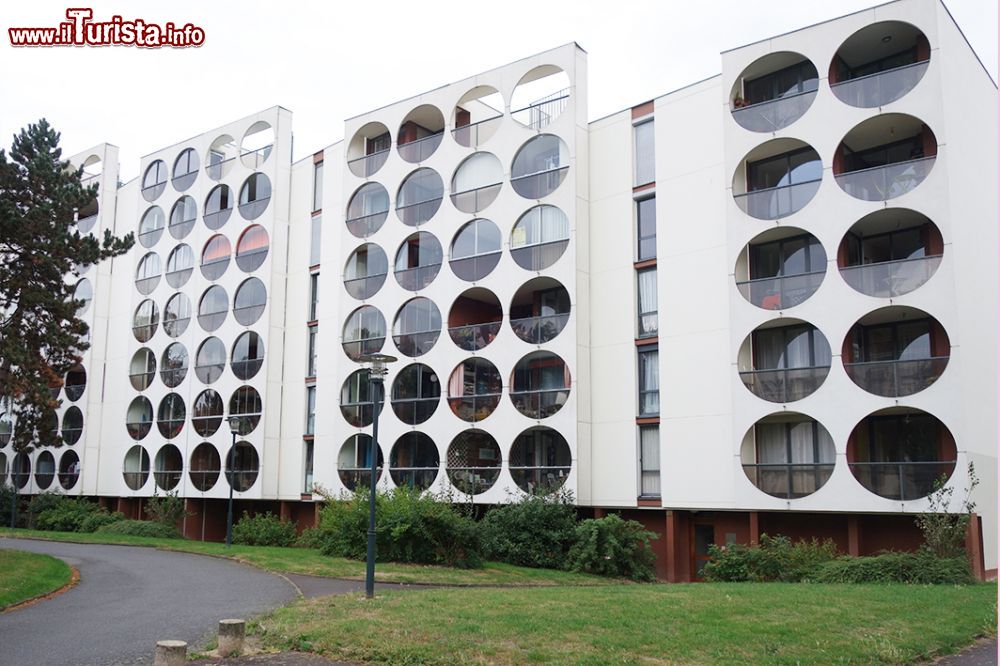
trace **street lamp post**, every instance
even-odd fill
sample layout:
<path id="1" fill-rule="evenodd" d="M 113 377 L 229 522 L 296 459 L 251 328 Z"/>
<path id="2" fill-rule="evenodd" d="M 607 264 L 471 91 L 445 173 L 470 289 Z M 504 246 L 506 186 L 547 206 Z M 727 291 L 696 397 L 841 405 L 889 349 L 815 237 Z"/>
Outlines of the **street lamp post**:
<path id="1" fill-rule="evenodd" d="M 380 410 L 382 403 L 383 380 L 388 371 L 386 364 L 397 361 L 395 357 L 382 354 L 371 354 L 360 357 L 361 362 L 370 363 L 369 376 L 373 413 L 372 436 L 370 454 L 369 522 L 367 536 L 367 547 L 365 592 L 366 598 L 370 599 L 374 597 L 374 587 L 376 536 L 375 525 L 376 507 L 377 456 L 379 451 L 378 440 L 378 425 Z"/>
<path id="2" fill-rule="evenodd" d="M 236 442 L 236 438 L 239 433 L 241 425 L 241 418 L 237 416 L 231 416 L 228 420 L 232 437 L 232 443 L 227 458 L 227 465 L 229 489 L 226 535 L 226 548 L 231 547 L 232 539 L 233 511 L 233 498 L 235 475 L 235 471 L 233 468 L 233 459 Z"/>

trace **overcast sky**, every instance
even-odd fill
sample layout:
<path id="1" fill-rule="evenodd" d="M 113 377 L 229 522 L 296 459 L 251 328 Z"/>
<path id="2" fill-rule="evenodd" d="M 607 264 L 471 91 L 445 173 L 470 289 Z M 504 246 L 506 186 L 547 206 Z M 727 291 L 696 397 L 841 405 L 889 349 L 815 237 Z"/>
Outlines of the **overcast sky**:
<path id="1" fill-rule="evenodd" d="M 5 28 L 56 25 L 64 16 L 66 1 L 5 2 L 0 51 L 0 146 L 6 148 L 17 129 L 44 116 L 60 131 L 66 156 L 105 141 L 119 146 L 123 181 L 137 175 L 139 157 L 272 105 L 280 105 L 292 110 L 296 160 L 342 138 L 343 119 L 574 40 L 588 52 L 590 117 L 594 119 L 720 72 L 719 52 L 871 6 L 874 0 L 693 0 L 528 0 L 391 2 L 387 0 L 306 2 L 249 0 L 215 2 L 189 0 L 76 3 L 94 7 L 95 20 L 108 20 L 114 14 L 156 22 L 192 23 L 205 29 L 206 45 L 195 49 L 83 48 L 11 48 Z M 946 0 L 946 4 L 995 81 L 997 77 L 997 2 L 993 0 Z"/>

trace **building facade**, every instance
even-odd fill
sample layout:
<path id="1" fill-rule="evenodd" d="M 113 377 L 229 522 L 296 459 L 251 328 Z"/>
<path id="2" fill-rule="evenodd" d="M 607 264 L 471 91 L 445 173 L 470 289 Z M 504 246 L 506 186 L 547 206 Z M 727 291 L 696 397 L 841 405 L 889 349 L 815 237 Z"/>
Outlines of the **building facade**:
<path id="1" fill-rule="evenodd" d="M 90 497 L 137 517 L 152 494 L 179 491 L 191 512 L 183 527 L 190 538 L 220 538 L 231 481 L 241 510 L 271 510 L 307 526 L 314 520 L 318 486 L 334 495 L 369 483 L 373 390 L 362 356 L 379 351 L 398 357 L 385 378 L 377 449 L 381 487 L 409 486 L 488 506 L 531 493 L 567 492 L 586 516 L 616 511 L 655 532 L 659 576 L 670 581 L 697 580 L 711 544 L 754 542 L 763 533 L 833 539 L 844 553 L 863 554 L 920 543 L 913 519 L 940 476 L 964 496 L 970 462 L 981 480 L 974 497 L 983 516 L 972 523 L 967 542 L 979 574 L 996 567 L 997 90 L 945 9 L 935 0 L 901 0 L 722 53 L 722 74 L 595 121 L 588 121 L 586 53 L 571 43 L 344 121 L 343 140 L 293 163 L 291 112 L 275 107 L 143 157 L 139 179 L 119 185 L 116 148 L 106 144 L 72 158 L 100 186 L 96 206 L 80 213 L 80 229 L 138 234 L 131 253 L 74 275 L 93 346 L 66 380 L 57 419 L 65 447 L 18 456 L 0 447 L 0 471 L 25 494 L 54 489 Z M 235 436 L 225 421 L 242 417 Z"/>

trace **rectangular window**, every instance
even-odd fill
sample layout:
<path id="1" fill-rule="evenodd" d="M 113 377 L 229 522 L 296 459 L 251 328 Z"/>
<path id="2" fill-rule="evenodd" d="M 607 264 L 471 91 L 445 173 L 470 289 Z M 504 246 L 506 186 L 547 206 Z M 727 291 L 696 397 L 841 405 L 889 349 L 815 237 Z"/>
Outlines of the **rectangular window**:
<path id="1" fill-rule="evenodd" d="M 314 166 L 313 210 L 314 211 L 318 211 L 322 209 L 323 187 L 323 162 L 317 162 Z"/>
<path id="2" fill-rule="evenodd" d="M 306 388 L 306 412 L 305 435 L 315 435 L 315 420 L 316 398 L 316 386 L 310 386 Z"/>
<path id="3" fill-rule="evenodd" d="M 311 493 L 313 490 L 313 458 L 314 442 L 310 440 L 303 442 L 304 446 L 303 465 L 303 493 Z"/>
<path id="4" fill-rule="evenodd" d="M 752 162 L 748 162 L 746 168 L 747 192 L 783 187 L 820 180 L 822 176 L 822 164 L 814 150 L 809 147 Z"/>
<path id="5" fill-rule="evenodd" d="M 658 333 L 657 292 L 657 269 L 653 267 L 637 271 L 638 311 L 638 338 L 655 337 Z"/>
<path id="6" fill-rule="evenodd" d="M 634 143 L 635 163 L 634 168 L 635 176 L 634 185 L 639 186 L 654 182 L 655 178 L 654 133 L 654 122 L 651 120 L 634 126 Z"/>
<path id="7" fill-rule="evenodd" d="M 316 321 L 318 317 L 318 296 L 319 272 L 310 274 L 310 294 L 309 321 Z"/>
<path id="8" fill-rule="evenodd" d="M 654 196 L 636 201 L 637 233 L 638 240 L 637 255 L 637 262 L 656 258 L 656 201 Z"/>
<path id="9" fill-rule="evenodd" d="M 316 377 L 317 344 L 317 340 L 318 326 L 311 326 L 308 330 L 308 350 L 307 373 L 307 377 Z"/>
<path id="10" fill-rule="evenodd" d="M 639 416 L 657 416 L 659 412 L 659 386 L 658 349 L 655 345 L 650 348 L 640 348 L 638 354 L 638 374 Z"/>
<path id="11" fill-rule="evenodd" d="M 310 266 L 320 265 L 322 215 L 314 215 L 311 220 L 310 262 Z"/>
<path id="12" fill-rule="evenodd" d="M 639 427 L 640 453 L 640 495 L 644 497 L 659 497 L 661 493 L 660 484 L 659 425 L 649 425 Z"/>

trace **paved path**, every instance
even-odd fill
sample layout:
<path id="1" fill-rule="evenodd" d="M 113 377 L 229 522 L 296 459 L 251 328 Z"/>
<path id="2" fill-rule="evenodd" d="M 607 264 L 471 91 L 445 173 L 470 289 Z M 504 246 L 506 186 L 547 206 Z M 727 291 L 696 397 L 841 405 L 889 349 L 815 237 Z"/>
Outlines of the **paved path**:
<path id="1" fill-rule="evenodd" d="M 0 615 L 0 666 L 98 666 L 150 664 L 157 639 L 181 639 L 195 647 L 215 632 L 219 619 L 256 615 L 296 599 L 296 591 L 285 579 L 224 559 L 143 548 L 21 540 L 0 537 L 0 549 L 12 549 L 51 554 L 79 568 L 81 579 L 76 587 L 54 598 Z"/>
<path id="2" fill-rule="evenodd" d="M 935 666 L 996 666 L 998 663 L 998 646 L 997 639 L 994 639 L 982 642 L 976 646 L 965 651 L 959 654 L 944 658 L 935 662 Z"/>

